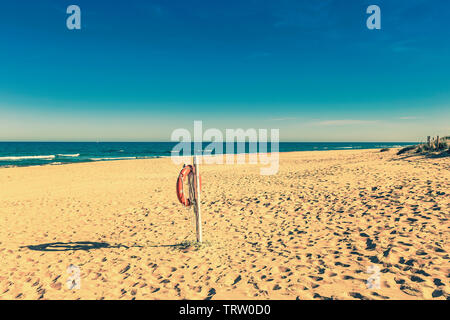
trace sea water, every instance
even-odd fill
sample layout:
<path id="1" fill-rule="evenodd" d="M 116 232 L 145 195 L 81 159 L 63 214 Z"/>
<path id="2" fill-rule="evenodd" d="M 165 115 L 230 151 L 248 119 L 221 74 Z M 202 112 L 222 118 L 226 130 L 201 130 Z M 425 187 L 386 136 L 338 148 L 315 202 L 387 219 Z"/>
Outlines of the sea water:
<path id="1" fill-rule="evenodd" d="M 173 148 L 178 142 L 0 142 L 0 167 L 9 166 L 17 166 L 52 165 L 85 162 L 156 158 L 163 157 L 170 157 Z M 397 142 L 279 142 L 279 152 L 306 151 L 342 150 L 353 149 L 369 149 L 403 147 L 415 143 Z M 203 150 L 210 144 L 206 141 L 203 145 Z M 249 152 L 249 146 L 246 142 L 246 152 Z M 270 152 L 270 142 L 267 151 Z M 225 143 L 223 149 L 226 153 Z M 235 146 L 234 150 L 238 150 Z"/>

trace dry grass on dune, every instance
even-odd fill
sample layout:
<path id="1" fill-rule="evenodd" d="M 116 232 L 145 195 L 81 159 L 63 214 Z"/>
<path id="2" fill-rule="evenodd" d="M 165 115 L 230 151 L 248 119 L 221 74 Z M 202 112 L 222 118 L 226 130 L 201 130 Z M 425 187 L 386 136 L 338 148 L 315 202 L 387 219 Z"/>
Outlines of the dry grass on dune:
<path id="1" fill-rule="evenodd" d="M 281 154 L 279 174 L 272 176 L 261 176 L 256 165 L 202 165 L 202 200 L 205 244 L 196 248 L 191 242 L 194 238 L 192 212 L 181 207 L 175 196 L 175 181 L 180 168 L 167 159 L 138 160 L 37 167 L 0 169 L 0 250 L 1 256 L 0 299 L 340 299 L 449 299 L 448 223 L 450 203 L 449 197 L 450 165 L 448 158 L 402 157 L 396 155 L 396 150 L 355 150 L 350 151 L 299 152 Z M 69 274 L 66 269 L 72 264 L 80 268 L 81 289 L 69 290 L 66 285 Z M 376 266 L 380 271 L 380 288 L 367 289 L 367 267 Z"/>
<path id="2" fill-rule="evenodd" d="M 404 155 L 402 154 L 411 155 L 424 155 L 430 157 L 446 157 L 450 156 L 450 136 L 444 137 L 439 140 L 434 141 L 430 141 L 430 144 L 425 143 L 416 145 L 412 145 L 402 148 L 397 151 L 397 155 Z M 382 149 L 381 151 L 386 150 Z"/>

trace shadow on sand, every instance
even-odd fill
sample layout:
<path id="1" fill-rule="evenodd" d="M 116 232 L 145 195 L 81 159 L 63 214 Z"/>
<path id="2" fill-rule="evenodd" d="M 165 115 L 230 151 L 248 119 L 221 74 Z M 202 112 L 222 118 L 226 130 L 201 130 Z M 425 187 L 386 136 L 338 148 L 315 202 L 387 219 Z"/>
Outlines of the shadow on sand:
<path id="1" fill-rule="evenodd" d="M 186 250 L 195 249 L 193 250 L 198 250 L 207 246 L 209 246 L 212 244 L 208 241 L 206 241 L 202 243 L 199 243 L 195 241 L 191 241 L 185 240 L 180 243 L 174 244 L 160 244 L 150 245 L 149 247 L 157 248 L 160 247 L 168 247 L 173 249 Z"/>
<path id="2" fill-rule="evenodd" d="M 50 243 L 35 245 L 31 245 L 20 247 L 23 248 L 27 248 L 31 250 L 38 251 L 75 251 L 82 250 L 86 251 L 94 249 L 111 248 L 128 248 L 130 247 L 121 244 L 117 245 L 111 245 L 108 243 L 102 242 L 98 242 L 82 241 L 80 242 L 66 242 L 68 243 L 60 242 Z"/>
<path id="3" fill-rule="evenodd" d="M 41 244 L 37 245 L 32 245 L 22 246 L 19 248 L 26 248 L 35 251 L 77 251 L 82 250 L 87 251 L 95 249 L 104 249 L 125 248 L 129 250 L 130 246 L 122 245 L 123 244 L 112 245 L 108 243 L 104 242 L 79 241 L 81 242 L 58 242 Z M 166 247 L 176 249 L 184 250 L 193 249 L 197 249 L 197 250 L 206 245 L 209 245 L 209 243 L 199 244 L 193 241 L 184 241 L 177 244 L 159 244 L 146 246 L 150 248 Z M 130 247 L 145 247 L 138 245 L 133 245 Z"/>
<path id="4" fill-rule="evenodd" d="M 404 160 L 411 161 L 410 158 L 414 158 L 412 160 L 420 158 L 425 159 L 433 159 L 450 157 L 450 151 L 442 151 L 444 152 L 436 153 L 413 153 L 403 154 L 396 158 L 393 158 L 387 161 L 395 161 Z"/>

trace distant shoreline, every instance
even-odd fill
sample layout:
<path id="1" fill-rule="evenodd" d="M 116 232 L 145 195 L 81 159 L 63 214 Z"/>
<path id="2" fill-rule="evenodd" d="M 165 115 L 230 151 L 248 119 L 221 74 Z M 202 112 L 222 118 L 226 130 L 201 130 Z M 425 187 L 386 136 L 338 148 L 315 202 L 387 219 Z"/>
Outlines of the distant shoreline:
<path id="1" fill-rule="evenodd" d="M 55 162 L 43 164 L 17 165 L 2 165 L 0 160 L 0 169 L 9 168 L 39 167 L 58 166 L 77 164 L 96 163 L 102 163 L 109 162 L 107 163 L 116 162 L 128 161 L 145 160 L 155 160 L 171 158 L 171 156 L 156 156 L 152 157 L 124 157 L 123 159 L 95 160 L 86 161 L 70 162 Z M 280 155 L 285 154 L 316 152 L 339 152 L 362 151 L 373 150 L 375 151 L 385 149 L 383 148 L 359 148 L 361 149 L 356 149 L 322 150 L 305 150 L 283 151 L 279 152 Z M 388 149 L 392 150 L 397 150 L 403 147 L 392 147 Z M 225 152 L 224 154 L 212 155 L 213 156 L 217 156 L 226 155 Z M 271 154 L 271 152 L 267 152 L 267 154 Z M 178 157 L 184 157 L 182 156 L 175 156 Z M 245 153 L 247 155 L 251 153 Z M 206 157 L 205 155 L 200 157 Z M 237 155 L 237 153 L 234 154 Z"/>

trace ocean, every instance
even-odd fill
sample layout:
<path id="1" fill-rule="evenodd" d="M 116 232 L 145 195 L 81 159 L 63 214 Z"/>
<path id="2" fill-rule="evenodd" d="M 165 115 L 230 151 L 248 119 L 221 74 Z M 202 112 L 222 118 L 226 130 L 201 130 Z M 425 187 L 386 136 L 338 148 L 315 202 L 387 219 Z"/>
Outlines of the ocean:
<path id="1" fill-rule="evenodd" d="M 53 164 L 53 165 L 83 162 L 154 158 L 169 157 L 176 142 L 0 142 L 0 167 L 47 165 Z M 279 142 L 279 152 L 300 151 L 362 149 L 371 149 L 401 147 L 413 144 L 415 143 L 395 142 Z M 249 149 L 249 145 L 246 142 L 246 153 Z M 205 141 L 203 149 L 210 143 Z M 270 142 L 267 150 L 270 152 Z M 226 148 L 224 143 L 224 152 L 226 152 Z"/>

